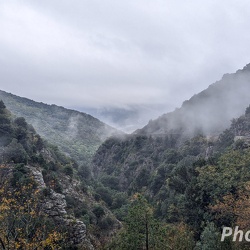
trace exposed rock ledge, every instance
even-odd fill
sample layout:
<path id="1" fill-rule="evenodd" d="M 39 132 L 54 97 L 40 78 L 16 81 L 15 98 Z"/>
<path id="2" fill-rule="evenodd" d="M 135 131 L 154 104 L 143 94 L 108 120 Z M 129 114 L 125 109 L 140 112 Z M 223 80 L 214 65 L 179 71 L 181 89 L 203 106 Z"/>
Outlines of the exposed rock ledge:
<path id="1" fill-rule="evenodd" d="M 50 189 L 50 194 L 46 197 L 46 201 L 43 205 L 43 209 L 46 214 L 50 217 L 59 222 L 63 224 L 68 228 L 69 236 L 69 240 L 71 244 L 78 245 L 90 250 L 94 250 L 94 248 L 87 237 L 86 232 L 86 225 L 81 221 L 75 218 L 68 216 L 65 208 L 67 204 L 65 198 L 64 194 L 60 194 Z M 27 166 L 30 170 L 33 176 L 34 180 L 38 185 L 38 189 L 43 189 L 47 187 L 44 181 L 41 169 L 31 166 Z"/>

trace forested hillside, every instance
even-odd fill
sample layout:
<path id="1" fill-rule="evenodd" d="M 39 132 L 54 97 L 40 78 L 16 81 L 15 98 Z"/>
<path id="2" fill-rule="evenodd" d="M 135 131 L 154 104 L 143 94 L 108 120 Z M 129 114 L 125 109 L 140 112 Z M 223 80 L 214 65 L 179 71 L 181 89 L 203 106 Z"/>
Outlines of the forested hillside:
<path id="1" fill-rule="evenodd" d="M 0 100 L 0 249 L 97 249 L 109 240 L 110 236 L 120 227 L 120 223 L 100 200 L 94 198 L 96 193 L 87 185 L 90 184 L 90 174 L 89 169 L 79 168 L 76 162 L 64 154 L 56 147 L 43 140 L 36 132 L 32 126 L 27 123 L 23 117 L 14 117 L 6 108 L 3 102 Z"/>
<path id="2" fill-rule="evenodd" d="M 206 89 L 183 103 L 182 107 L 170 113 L 163 115 L 157 119 L 149 122 L 145 127 L 136 131 L 135 134 L 147 134 L 145 135 L 160 134 L 179 133 L 191 137 L 198 133 L 203 133 L 207 135 L 217 135 L 227 128 L 230 124 L 230 120 L 241 115 L 249 104 L 250 80 L 250 63 L 241 70 L 239 70 L 235 73 L 231 74 L 225 74 L 220 81 L 218 81 L 211 85 Z"/>
<path id="3" fill-rule="evenodd" d="M 184 103 L 180 109 L 165 115 L 132 134 L 128 135 L 123 134 L 88 115 L 53 105 L 38 103 L 3 92 L 0 95 L 7 103 L 0 101 L 0 244 L 3 249 L 23 249 L 28 246 L 32 249 L 80 249 L 141 250 L 146 249 L 163 250 L 167 249 L 186 250 L 222 249 L 227 250 L 249 249 L 249 242 L 243 241 L 234 242 L 229 236 L 224 243 L 220 241 L 222 227 L 239 227 L 243 230 L 248 230 L 250 225 L 250 114 L 249 98 L 250 64 L 232 75 L 225 75 L 223 79 Z M 37 127 L 41 132 L 42 138 L 33 127 Z M 13 114 L 6 107 L 8 105 Z"/>
<path id="4" fill-rule="evenodd" d="M 249 198 L 250 170 L 250 107 L 248 107 L 244 115 L 232 121 L 231 126 L 217 137 L 210 137 L 199 134 L 191 139 L 179 140 L 179 135 L 151 136 L 133 134 L 122 139 L 112 138 L 106 141 L 99 149 L 94 158 L 94 172 L 102 187 L 101 197 L 119 218 L 124 221 L 125 230 L 120 233 L 124 239 L 133 237 L 137 244 L 134 248 L 129 248 L 129 242 L 119 241 L 119 237 L 114 242 L 114 249 L 143 249 L 147 244 L 151 244 L 151 249 L 248 249 L 247 242 L 234 242 L 229 238 L 224 242 L 220 242 L 221 231 L 223 226 L 233 227 L 237 225 L 244 230 L 249 228 L 250 222 L 250 202 Z M 112 205 L 118 194 L 124 191 L 124 196 L 134 197 L 129 209 L 126 202 L 121 202 L 119 208 Z M 133 229 L 143 222 L 147 222 L 150 229 L 143 227 L 137 230 Z M 131 222 L 137 220 L 142 222 L 131 227 Z M 139 231 L 145 236 L 144 240 L 140 238 Z M 159 236 L 158 240 L 153 240 L 155 233 Z M 166 248 L 159 246 L 159 242 L 163 242 Z M 182 242 L 179 246 L 177 239 L 182 238 Z M 151 219 L 146 220 L 150 214 Z"/>
<path id="5" fill-rule="evenodd" d="M 95 118 L 87 114 L 54 105 L 49 105 L 33 101 L 26 98 L 19 97 L 12 94 L 0 91 L 0 100 L 2 99 L 9 110 L 18 117 L 24 117 L 36 130 L 42 137 L 51 143 L 58 146 L 63 152 L 75 159 L 78 163 L 83 164 L 90 161 L 90 159 L 97 149 L 105 139 L 114 134 L 121 134 L 121 132 L 107 125 Z"/>

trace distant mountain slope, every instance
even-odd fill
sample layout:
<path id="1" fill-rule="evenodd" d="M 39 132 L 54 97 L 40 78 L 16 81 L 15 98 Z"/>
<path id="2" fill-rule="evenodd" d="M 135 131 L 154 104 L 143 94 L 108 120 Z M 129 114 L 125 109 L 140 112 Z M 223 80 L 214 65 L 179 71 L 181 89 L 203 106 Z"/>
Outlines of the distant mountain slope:
<path id="1" fill-rule="evenodd" d="M 19 97 L 15 95 L 1 91 L 0 92 L 0 100 L 3 100 L 6 106 L 14 115 L 24 117 L 28 123 L 32 124 L 38 133 L 52 144 L 56 145 L 65 153 L 69 155 L 80 163 L 88 162 L 90 158 L 105 139 L 112 135 L 118 134 L 122 133 L 95 118 L 87 114 L 54 105 L 48 105 L 43 103 L 39 103 L 26 98 Z"/>
<path id="2" fill-rule="evenodd" d="M 224 75 L 222 79 L 209 86 L 207 89 L 194 96 L 189 100 L 184 102 L 181 108 L 175 110 L 175 111 L 163 115 L 157 119 L 149 122 L 145 127 L 134 132 L 136 134 L 163 134 L 178 133 L 186 135 L 193 135 L 202 132 L 208 135 L 218 134 L 228 127 L 232 118 L 237 117 L 244 112 L 250 101 L 250 63 L 241 70 L 238 70 L 236 73 Z"/>

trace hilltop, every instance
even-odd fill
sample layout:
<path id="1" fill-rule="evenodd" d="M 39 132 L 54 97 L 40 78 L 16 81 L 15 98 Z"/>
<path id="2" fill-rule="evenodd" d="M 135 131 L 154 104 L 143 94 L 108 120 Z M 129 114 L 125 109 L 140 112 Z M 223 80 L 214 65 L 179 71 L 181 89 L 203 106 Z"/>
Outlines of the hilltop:
<path id="1" fill-rule="evenodd" d="M 175 133 L 181 134 L 185 136 L 191 137 L 199 133 L 212 136 L 213 135 L 218 135 L 229 126 L 232 119 L 241 115 L 249 104 L 250 82 L 250 63 L 243 68 L 235 73 L 229 74 L 225 74 L 220 81 L 218 81 L 212 84 L 205 90 L 195 95 L 188 100 L 183 102 L 182 106 L 174 111 L 166 114 L 164 114 L 155 120 L 151 120 L 146 126 L 134 132 L 135 134 L 152 135 L 161 135 Z"/>
<path id="2" fill-rule="evenodd" d="M 87 163 L 98 148 L 105 140 L 112 135 L 123 134 L 114 128 L 87 114 L 55 105 L 50 105 L 42 103 L 36 102 L 32 100 L 1 91 L 0 92 L 0 100 L 3 100 L 7 108 L 17 117 L 24 117 L 28 123 L 30 123 L 41 136 L 49 142 L 59 147 L 59 149 L 76 160 L 79 164 Z"/>

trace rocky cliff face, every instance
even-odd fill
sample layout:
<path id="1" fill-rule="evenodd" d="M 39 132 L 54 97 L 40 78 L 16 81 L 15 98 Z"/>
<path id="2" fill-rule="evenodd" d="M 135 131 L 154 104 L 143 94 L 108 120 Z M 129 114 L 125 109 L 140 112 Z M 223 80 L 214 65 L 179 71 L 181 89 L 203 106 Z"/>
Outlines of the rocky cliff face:
<path id="1" fill-rule="evenodd" d="M 47 189 L 47 193 L 44 198 L 41 205 L 43 212 L 50 218 L 54 220 L 56 224 L 61 224 L 66 228 L 67 234 L 68 239 L 65 239 L 67 244 L 71 245 L 76 246 L 80 249 L 88 249 L 93 250 L 95 249 L 87 235 L 87 231 L 86 226 L 83 221 L 77 219 L 71 215 L 69 215 L 66 209 L 67 205 L 66 199 L 64 194 L 57 193 L 53 190 L 48 190 L 42 174 L 42 168 L 36 166 L 28 165 L 24 167 L 29 170 L 30 178 L 34 180 L 38 190 L 42 191 Z M 1 180 L 6 179 L 7 175 L 9 180 L 12 177 L 14 166 L 8 164 L 7 168 L 5 167 L 0 168 L 0 174 Z M 2 177 L 5 176 L 5 178 Z"/>

